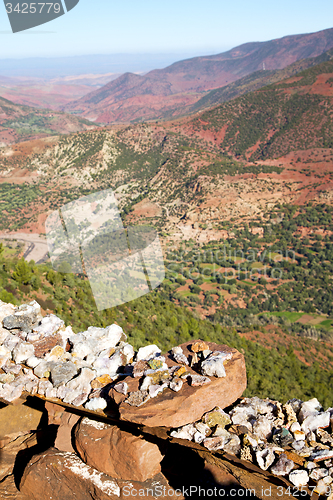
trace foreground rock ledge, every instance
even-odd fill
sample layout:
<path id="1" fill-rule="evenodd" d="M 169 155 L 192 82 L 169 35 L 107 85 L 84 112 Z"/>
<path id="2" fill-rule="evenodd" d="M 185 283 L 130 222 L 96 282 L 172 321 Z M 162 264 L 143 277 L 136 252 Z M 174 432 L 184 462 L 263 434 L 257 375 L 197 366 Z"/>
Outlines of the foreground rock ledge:
<path id="1" fill-rule="evenodd" d="M 51 448 L 44 453 L 34 456 L 26 468 L 20 484 L 20 492 L 25 496 L 26 500 L 44 500 L 48 499 L 65 500 L 120 500 L 131 498 L 139 498 L 139 491 L 144 492 L 144 500 L 156 500 L 158 494 L 152 496 L 151 492 L 167 491 L 166 498 L 182 500 L 184 497 L 175 492 L 169 484 L 163 474 L 158 474 L 151 479 L 144 482 L 117 480 L 85 464 L 73 453 L 59 451 L 54 448 Z"/>
<path id="2" fill-rule="evenodd" d="M 168 388 L 161 394 L 139 407 L 131 406 L 125 402 L 126 397 L 112 389 L 109 394 L 111 398 L 119 407 L 120 420 L 127 421 L 152 427 L 164 426 L 169 427 L 179 427 L 200 419 L 202 415 L 217 406 L 224 408 L 229 406 L 242 396 L 247 384 L 245 363 L 244 356 L 237 350 L 224 345 L 207 342 L 210 350 L 215 351 L 231 352 L 233 356 L 225 365 L 226 377 L 220 378 L 212 377 L 209 384 L 197 387 L 192 387 L 186 382 L 178 393 Z M 128 384 L 129 392 L 137 391 L 139 387 L 139 379 L 128 376 L 123 380 Z M 193 355 L 190 346 L 197 341 L 191 341 L 180 345 L 186 357 Z M 166 362 L 169 368 L 177 364 L 170 354 L 166 354 Z M 188 369 L 192 374 L 198 373 L 188 367 Z"/>

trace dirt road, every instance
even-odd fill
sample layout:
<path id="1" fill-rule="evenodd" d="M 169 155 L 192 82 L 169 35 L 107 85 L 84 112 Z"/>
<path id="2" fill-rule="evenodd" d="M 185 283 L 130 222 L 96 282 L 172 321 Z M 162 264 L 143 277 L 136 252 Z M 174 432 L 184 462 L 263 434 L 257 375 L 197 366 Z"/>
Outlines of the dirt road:
<path id="1" fill-rule="evenodd" d="M 34 260 L 37 264 L 44 260 L 47 256 L 48 251 L 48 247 L 46 239 L 38 234 L 28 233 L 0 233 L 0 241 L 3 239 L 8 239 L 12 240 L 21 241 L 25 243 L 25 250 L 24 257 L 27 261 Z"/>

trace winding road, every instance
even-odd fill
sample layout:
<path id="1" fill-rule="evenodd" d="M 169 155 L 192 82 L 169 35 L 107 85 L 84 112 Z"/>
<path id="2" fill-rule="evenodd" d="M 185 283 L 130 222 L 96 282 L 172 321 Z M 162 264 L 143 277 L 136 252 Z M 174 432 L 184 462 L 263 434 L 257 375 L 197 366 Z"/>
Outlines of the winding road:
<path id="1" fill-rule="evenodd" d="M 25 244 L 24 259 L 28 261 L 33 260 L 37 263 L 41 263 L 45 261 L 48 257 L 48 247 L 46 239 L 42 237 L 38 234 L 30 233 L 0 233 L 0 241 L 6 239 L 14 240 L 22 242 Z"/>

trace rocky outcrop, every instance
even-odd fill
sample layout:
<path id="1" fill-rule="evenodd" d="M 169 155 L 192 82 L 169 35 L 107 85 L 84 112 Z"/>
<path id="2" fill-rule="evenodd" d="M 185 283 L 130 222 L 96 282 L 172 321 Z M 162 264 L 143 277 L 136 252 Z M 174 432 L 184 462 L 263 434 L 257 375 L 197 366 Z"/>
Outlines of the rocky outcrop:
<path id="1" fill-rule="evenodd" d="M 198 373 L 198 363 L 193 364 L 193 369 L 185 364 L 186 368 L 179 378 L 184 382 L 181 389 L 177 392 L 165 389 L 158 397 L 152 398 L 139 407 L 128 404 L 127 397 L 113 388 L 109 392 L 110 397 L 119 407 L 120 419 L 153 427 L 159 426 L 170 427 L 177 427 L 195 421 L 208 411 L 218 405 L 222 408 L 229 406 L 241 396 L 246 387 L 246 373 L 244 356 L 237 351 L 224 345 L 219 345 L 208 342 L 208 351 L 213 352 L 223 352 L 233 356 L 225 364 L 226 377 L 212 377 L 207 384 L 193 385 L 193 379 Z M 128 376 L 122 381 L 128 385 L 128 393 L 137 393 L 142 382 L 140 378 Z M 196 357 L 190 347 L 196 344 L 196 341 L 184 343 L 180 347 L 185 359 L 191 360 Z M 168 369 L 173 369 L 179 367 L 171 351 L 164 357 Z"/>
<path id="2" fill-rule="evenodd" d="M 128 488 L 154 486 L 169 488 L 167 478 L 180 449 L 189 449 L 212 467 L 233 475 L 243 487 L 250 488 L 252 478 L 257 497 L 265 499 L 266 491 L 272 491 L 274 497 L 288 498 L 280 494 L 286 488 L 296 488 L 333 498 L 333 408 L 324 410 L 316 398 L 305 401 L 292 399 L 285 403 L 256 397 L 239 399 L 246 386 L 245 358 L 238 351 L 227 346 L 196 340 L 175 347 L 163 355 L 157 345 L 142 346 L 136 354 L 119 325 L 102 328 L 91 328 L 76 335 L 54 315 L 39 319 L 38 304 L 32 302 L 28 307 L 14 308 L 7 304 L 0 304 L 2 364 L 0 371 L 0 394 L 16 403 L 23 391 L 47 399 L 48 425 L 44 436 L 56 429 L 51 448 L 31 430 L 39 426 L 41 413 L 24 406 L 7 407 L 0 411 L 0 438 L 2 463 L 0 469 L 0 480 L 12 476 L 16 459 L 24 450 L 35 447 L 36 452 L 27 465 L 20 483 L 22 492 L 30 500 L 52 497 L 55 492 L 60 500 L 118 498 L 129 497 Z M 34 343 L 56 336 L 60 340 L 56 346 L 48 347 L 43 354 L 36 355 Z M 182 498 L 171 487 L 167 498 Z M 40 442 L 46 445 L 41 455 Z M 162 496 L 155 491 L 150 497 Z"/>
<path id="3" fill-rule="evenodd" d="M 144 482 L 120 480 L 116 480 L 86 464 L 75 453 L 61 452 L 51 447 L 47 452 L 34 457 L 27 466 L 20 484 L 20 491 L 26 496 L 27 500 L 38 500 L 52 498 L 59 500 L 122 500 L 126 498 L 133 498 L 139 495 L 138 491 L 144 492 L 144 498 L 152 500 L 158 497 L 151 492 L 168 491 L 168 498 L 175 499 L 181 499 L 185 497 L 176 494 L 162 474 L 157 474 L 151 479 Z"/>
<path id="4" fill-rule="evenodd" d="M 4 447 L 4 446 L 18 437 L 30 434 L 33 430 L 37 429 L 43 415 L 41 410 L 32 408 L 24 404 L 20 405 L 14 406 L 8 406 L 1 409 L 0 414 L 0 449 Z"/>

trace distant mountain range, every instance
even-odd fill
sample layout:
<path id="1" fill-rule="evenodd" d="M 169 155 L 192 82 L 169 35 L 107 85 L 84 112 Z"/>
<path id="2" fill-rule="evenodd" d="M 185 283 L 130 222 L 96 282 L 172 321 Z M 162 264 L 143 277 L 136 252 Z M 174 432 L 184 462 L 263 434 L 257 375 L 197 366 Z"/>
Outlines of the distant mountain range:
<path id="1" fill-rule="evenodd" d="M 116 122 L 136 122 L 174 117 L 184 114 L 184 107 L 192 107 L 205 96 L 208 91 L 226 86 L 258 71 L 267 72 L 269 77 L 272 71 L 280 70 L 298 61 L 319 56 L 333 47 L 333 28 L 314 33 L 289 36 L 265 42 L 259 42 L 247 43 L 226 52 L 211 56 L 193 58 L 177 62 L 166 68 L 151 71 L 144 76 L 131 73 L 126 73 L 102 87 L 71 103 L 66 104 L 62 109 L 67 112 L 75 113 L 97 122 L 106 124 Z"/>

